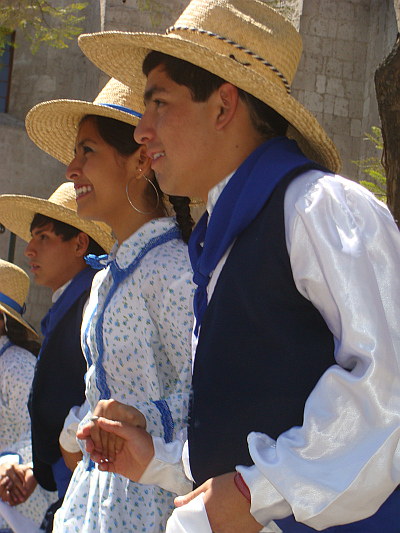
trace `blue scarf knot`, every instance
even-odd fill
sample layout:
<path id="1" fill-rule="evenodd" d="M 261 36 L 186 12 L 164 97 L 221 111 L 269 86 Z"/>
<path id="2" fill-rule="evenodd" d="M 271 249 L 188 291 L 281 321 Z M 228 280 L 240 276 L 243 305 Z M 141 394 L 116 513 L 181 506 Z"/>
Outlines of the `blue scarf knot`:
<path id="1" fill-rule="evenodd" d="M 233 242 L 250 224 L 262 210 L 278 183 L 288 174 L 295 171 L 299 174 L 303 171 L 312 168 L 322 169 L 323 167 L 306 158 L 298 147 L 296 142 L 285 137 L 277 137 L 262 144 L 241 164 L 225 187 L 217 201 L 210 218 L 206 211 L 202 216 L 194 229 L 189 242 L 189 253 L 194 275 L 193 279 L 197 286 L 194 298 L 194 310 L 196 318 L 195 334 L 198 335 L 198 330 L 207 307 L 207 287 L 211 276 L 217 265 Z"/>

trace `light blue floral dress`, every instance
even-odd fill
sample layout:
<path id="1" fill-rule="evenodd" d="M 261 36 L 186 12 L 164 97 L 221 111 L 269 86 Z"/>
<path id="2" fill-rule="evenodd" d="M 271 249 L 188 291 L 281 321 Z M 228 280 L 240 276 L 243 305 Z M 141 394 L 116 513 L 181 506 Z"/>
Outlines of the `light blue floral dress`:
<path id="1" fill-rule="evenodd" d="M 95 276 L 89 301 L 82 323 L 82 342 L 88 365 L 86 394 L 92 412 L 100 399 L 112 398 L 138 408 L 147 417 L 147 430 L 155 436 L 162 437 L 169 443 L 187 423 L 187 408 L 191 379 L 190 339 L 193 319 L 192 310 L 193 285 L 191 269 L 186 246 L 180 239 L 174 218 L 161 218 L 148 223 L 111 252 L 108 266 Z M 92 532 L 106 533 L 157 532 L 164 531 L 166 522 L 172 511 L 174 495 L 156 486 L 137 484 L 117 474 L 101 472 L 85 453 L 84 458 L 75 471 L 62 506 L 55 516 L 53 533 Z"/>
<path id="2" fill-rule="evenodd" d="M 28 398 L 35 367 L 36 359 L 30 352 L 18 346 L 14 345 L 9 341 L 8 336 L 0 336 L 0 463 L 11 461 L 21 464 L 31 463 L 32 459 L 30 425 L 30 418 L 27 406 Z M 38 486 L 26 502 L 13 508 L 38 525 L 42 522 L 47 508 L 57 499 L 56 494 L 46 491 Z M 0 530 L 7 528 L 7 524 L 0 515 Z"/>

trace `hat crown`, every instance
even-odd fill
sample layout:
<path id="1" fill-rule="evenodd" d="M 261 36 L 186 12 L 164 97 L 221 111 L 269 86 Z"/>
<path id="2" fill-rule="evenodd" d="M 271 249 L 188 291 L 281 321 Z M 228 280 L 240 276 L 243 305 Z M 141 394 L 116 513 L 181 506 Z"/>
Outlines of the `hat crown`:
<path id="1" fill-rule="evenodd" d="M 49 202 L 64 207 L 64 208 L 73 210 L 76 214 L 77 210 L 77 206 L 75 190 L 74 186 L 72 182 L 66 182 L 59 186 L 55 192 L 49 197 Z"/>
<path id="2" fill-rule="evenodd" d="M 245 66 L 250 65 L 264 76 L 267 68 L 260 60 L 264 60 L 277 70 L 287 81 L 289 87 L 293 80 L 300 58 L 302 50 L 302 40 L 300 35 L 291 23 L 278 12 L 259 0 L 192 0 L 170 31 L 186 39 L 194 41 L 204 45 L 204 34 L 214 34 L 219 44 L 211 45 L 216 52 L 227 55 Z M 278 85 L 282 85 L 277 75 L 274 80 Z M 184 31 L 179 28 L 186 28 L 190 31 L 190 35 Z M 196 37 L 196 28 L 199 32 Z"/>
<path id="3" fill-rule="evenodd" d="M 144 110 L 143 95 L 134 91 L 114 78 L 112 78 L 107 83 L 92 103 L 97 105 L 106 104 L 110 104 L 116 106 L 121 106 L 140 113 Z"/>
<path id="4" fill-rule="evenodd" d="M 0 259 L 0 293 L 17 302 L 19 306 L 23 307 L 27 297 L 30 283 L 28 275 L 19 267 L 6 261 Z"/>

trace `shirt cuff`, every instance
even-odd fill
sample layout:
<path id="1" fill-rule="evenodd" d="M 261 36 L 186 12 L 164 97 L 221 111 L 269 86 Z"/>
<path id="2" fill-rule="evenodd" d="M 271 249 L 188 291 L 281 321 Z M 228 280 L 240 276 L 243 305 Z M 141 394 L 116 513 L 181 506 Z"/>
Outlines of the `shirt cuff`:
<path id="1" fill-rule="evenodd" d="M 262 525 L 266 526 L 272 521 L 288 517 L 292 514 L 292 510 L 289 504 L 268 480 L 258 469 L 254 464 L 252 467 L 238 466 L 235 468 L 241 474 L 251 493 L 251 506 L 250 511 L 253 517 Z"/>
<path id="2" fill-rule="evenodd" d="M 9 453 L 8 454 L 2 455 L 0 457 L 0 466 L 6 463 L 19 464 L 20 464 L 20 460 L 21 458 L 19 454 Z"/>
<path id="3" fill-rule="evenodd" d="M 142 484 L 146 484 L 157 485 L 164 489 L 177 494 L 182 495 L 186 494 L 192 490 L 192 483 L 185 476 L 181 459 L 182 453 L 182 442 L 175 440 L 170 443 L 166 443 L 161 437 L 153 437 L 153 442 L 155 454 L 139 481 Z"/>

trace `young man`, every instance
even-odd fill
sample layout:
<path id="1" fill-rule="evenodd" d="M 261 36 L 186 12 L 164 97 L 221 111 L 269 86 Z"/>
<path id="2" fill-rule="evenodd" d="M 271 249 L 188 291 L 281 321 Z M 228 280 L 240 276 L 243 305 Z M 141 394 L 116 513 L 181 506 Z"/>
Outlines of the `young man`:
<path id="1" fill-rule="evenodd" d="M 140 91 L 143 83 L 138 74 L 140 60 L 150 51 L 143 64 L 145 110 L 134 137 L 146 146 L 160 186 L 167 193 L 202 197 L 208 210 L 194 230 L 189 246 L 196 285 L 193 386 L 187 444 L 166 445 L 147 435 L 142 427 L 126 420 L 123 408 L 113 403 L 100 405 L 96 414 L 103 417 L 80 434 L 85 438 L 92 429 L 93 458 L 101 461 L 101 444 L 94 426 L 116 433 L 125 440 L 122 451 L 99 468 L 113 469 L 143 483 L 153 482 L 182 494 L 184 485 L 178 469 L 181 450 L 186 474 L 198 485 L 194 492 L 176 501 L 179 508 L 170 520 L 168 531 L 235 533 L 266 531 L 303 532 L 312 528 L 334 532 L 399 531 L 400 492 L 395 490 L 400 481 L 400 338 L 399 278 L 400 234 L 387 208 L 360 186 L 333 174 L 341 168 L 338 153 L 312 115 L 290 96 L 290 87 L 301 52 L 301 39 L 295 29 L 274 10 L 257 0 L 193 0 L 167 35 L 108 33 L 81 37 L 80 43 L 85 53 L 110 74 Z"/>
<path id="2" fill-rule="evenodd" d="M 72 183 L 63 183 L 48 200 L 25 196 L 5 195 L 0 197 L 0 219 L 5 226 L 28 242 L 25 252 L 36 284 L 51 288 L 53 305 L 42 321 L 41 327 L 44 338 L 36 367 L 29 400 L 29 409 L 31 417 L 33 464 L 34 479 L 47 491 L 57 491 L 60 504 L 65 493 L 72 473 L 63 459 L 59 441 L 60 434 L 66 417 L 73 406 L 83 404 L 85 397 L 84 377 L 87 367 L 80 343 L 80 330 L 83 310 L 89 294 L 93 276 L 97 272 L 86 264 L 85 255 L 92 253 L 98 255 L 110 250 L 113 243 L 109 228 L 99 224 L 82 220 L 76 213 L 75 189 Z M 26 465 L 14 465 L 8 470 L 11 503 L 17 504 L 26 499 L 34 488 L 25 486 L 21 479 L 30 479 L 31 468 Z"/>

